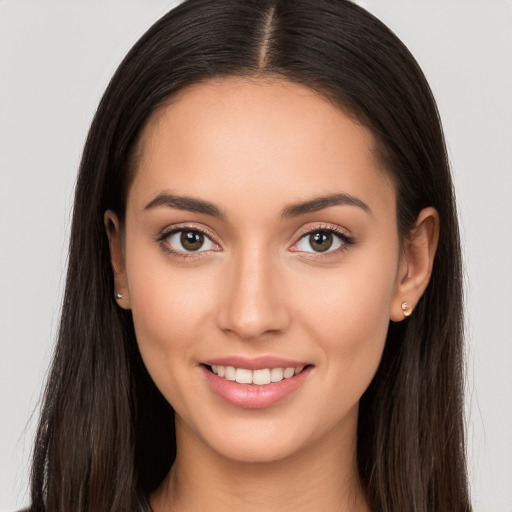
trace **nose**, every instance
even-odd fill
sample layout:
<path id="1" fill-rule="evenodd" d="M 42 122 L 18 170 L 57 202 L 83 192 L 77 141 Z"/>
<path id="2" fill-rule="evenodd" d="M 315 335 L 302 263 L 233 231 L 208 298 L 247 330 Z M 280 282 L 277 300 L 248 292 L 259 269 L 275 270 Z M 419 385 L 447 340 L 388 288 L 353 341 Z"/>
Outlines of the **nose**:
<path id="1" fill-rule="evenodd" d="M 269 334 L 276 334 L 284 332 L 289 325 L 290 317 L 286 302 L 282 279 L 282 273 L 277 262 L 273 261 L 261 251 L 253 249 L 238 254 L 234 261 L 230 261 L 230 270 L 224 276 L 222 285 L 223 289 L 222 297 L 218 311 L 218 326 L 225 332 L 231 333 L 244 340 L 254 340 Z"/>

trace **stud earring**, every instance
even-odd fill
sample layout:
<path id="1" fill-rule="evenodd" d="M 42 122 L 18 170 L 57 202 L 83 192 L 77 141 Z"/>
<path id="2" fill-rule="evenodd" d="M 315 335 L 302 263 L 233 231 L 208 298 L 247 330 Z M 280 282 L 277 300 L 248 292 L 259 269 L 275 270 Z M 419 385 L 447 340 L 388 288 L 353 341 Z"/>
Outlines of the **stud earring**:
<path id="1" fill-rule="evenodd" d="M 404 317 L 409 317 L 412 313 L 413 310 L 412 310 L 406 301 L 405 301 L 401 303 L 401 308 L 403 312 Z"/>
<path id="2" fill-rule="evenodd" d="M 115 298 L 119 300 L 119 299 L 123 299 L 124 297 L 124 295 L 122 293 L 118 292 L 115 293 Z"/>

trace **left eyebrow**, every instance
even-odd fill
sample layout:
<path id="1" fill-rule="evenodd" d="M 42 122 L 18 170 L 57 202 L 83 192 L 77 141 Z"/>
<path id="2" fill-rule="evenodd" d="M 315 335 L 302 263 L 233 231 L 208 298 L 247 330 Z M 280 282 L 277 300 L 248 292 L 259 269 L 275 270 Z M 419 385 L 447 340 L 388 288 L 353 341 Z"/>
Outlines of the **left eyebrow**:
<path id="1" fill-rule="evenodd" d="M 370 207 L 363 201 L 351 195 L 343 193 L 338 193 L 311 199 L 306 201 L 294 203 L 287 206 L 282 210 L 281 217 L 284 218 L 289 218 L 319 211 L 332 206 L 336 206 L 345 205 L 358 207 L 362 209 L 368 214 L 372 214 Z"/>

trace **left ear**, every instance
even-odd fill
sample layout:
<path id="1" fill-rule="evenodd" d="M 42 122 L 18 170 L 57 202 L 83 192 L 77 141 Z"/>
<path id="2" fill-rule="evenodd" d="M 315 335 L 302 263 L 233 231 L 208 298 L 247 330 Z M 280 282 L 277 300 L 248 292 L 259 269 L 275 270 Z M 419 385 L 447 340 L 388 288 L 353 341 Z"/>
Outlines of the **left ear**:
<path id="1" fill-rule="evenodd" d="M 439 237 L 439 215 L 436 209 L 432 207 L 427 207 L 420 212 L 412 232 L 404 239 L 401 259 L 398 272 L 394 296 L 391 305 L 390 318 L 394 321 L 400 321 L 411 314 L 426 288 L 430 280 Z"/>

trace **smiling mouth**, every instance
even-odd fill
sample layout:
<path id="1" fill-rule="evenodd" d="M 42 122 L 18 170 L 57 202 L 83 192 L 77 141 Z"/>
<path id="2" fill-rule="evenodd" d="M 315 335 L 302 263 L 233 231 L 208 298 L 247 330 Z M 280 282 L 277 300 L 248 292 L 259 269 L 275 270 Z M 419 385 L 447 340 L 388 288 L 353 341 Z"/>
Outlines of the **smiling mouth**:
<path id="1" fill-rule="evenodd" d="M 243 368 L 237 368 L 232 366 L 210 365 L 205 365 L 209 370 L 217 376 L 229 381 L 233 381 L 242 384 L 252 384 L 261 386 L 279 382 L 292 377 L 301 373 L 307 365 L 302 365 L 297 367 L 275 368 L 265 368 L 252 370 Z"/>

